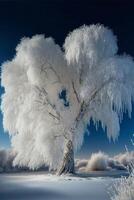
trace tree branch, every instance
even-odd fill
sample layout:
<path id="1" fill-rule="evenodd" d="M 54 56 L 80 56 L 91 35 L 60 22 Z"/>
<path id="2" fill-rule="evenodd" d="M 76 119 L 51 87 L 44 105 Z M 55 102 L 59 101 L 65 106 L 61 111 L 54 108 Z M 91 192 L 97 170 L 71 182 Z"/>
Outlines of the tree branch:
<path id="1" fill-rule="evenodd" d="M 94 100 L 96 96 L 105 86 L 106 85 L 113 81 L 114 80 L 116 79 L 112 78 L 109 78 L 108 80 L 103 83 L 100 87 L 91 92 L 91 96 L 88 102 L 87 103 L 83 101 L 81 105 L 80 110 L 76 118 L 76 123 L 75 127 L 77 128 L 78 125 L 80 120 L 83 118 L 86 112 L 86 111 L 90 104 L 92 100 Z"/>
<path id="2" fill-rule="evenodd" d="M 56 106 L 52 104 L 48 97 L 48 94 L 46 90 L 44 89 L 46 88 L 39 88 L 37 85 L 36 88 L 39 92 L 39 94 L 41 97 L 45 97 L 46 103 L 45 101 L 43 102 L 39 101 L 41 100 L 36 100 L 37 102 L 42 104 L 42 105 L 46 104 L 50 106 L 52 109 L 53 110 L 54 110 L 57 116 L 56 116 L 48 111 L 49 115 L 50 115 L 60 121 L 61 116 L 59 112 L 56 110 Z"/>
<path id="3" fill-rule="evenodd" d="M 78 102 L 79 104 L 80 102 L 80 100 L 76 90 L 74 84 L 73 80 L 72 82 L 72 87 L 75 95 Z"/>
<path id="4" fill-rule="evenodd" d="M 56 116 L 50 112 L 48 112 L 49 114 L 50 115 L 54 118 L 60 121 L 60 118 L 57 116 Z"/>
<path id="5" fill-rule="evenodd" d="M 56 76 L 58 80 L 58 82 L 62 83 L 61 82 L 60 77 L 56 71 L 53 67 L 51 63 L 47 60 L 45 61 L 47 62 L 44 62 L 41 66 L 41 71 L 43 71 L 47 74 L 46 70 L 49 69 L 51 69 L 54 73 Z M 43 67 L 45 64 L 46 63 L 50 66 L 48 68 L 48 66 L 44 68 Z"/>

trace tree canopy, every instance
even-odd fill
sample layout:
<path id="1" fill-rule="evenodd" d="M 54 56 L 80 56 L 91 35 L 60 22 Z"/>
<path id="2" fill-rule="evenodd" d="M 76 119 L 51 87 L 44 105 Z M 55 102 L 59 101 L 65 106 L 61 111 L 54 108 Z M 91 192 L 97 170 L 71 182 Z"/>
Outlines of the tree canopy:
<path id="1" fill-rule="evenodd" d="M 128 111 L 130 117 L 131 116 L 132 106 L 132 102 L 134 99 L 134 63 L 132 57 L 125 55 L 117 55 L 118 49 L 117 40 L 112 31 L 102 25 L 97 25 L 85 26 L 85 25 L 70 33 L 67 37 L 63 46 L 63 51 L 60 46 L 56 44 L 52 38 L 47 38 L 43 35 L 36 35 L 31 38 L 23 38 L 16 48 L 16 56 L 10 61 L 6 61 L 2 66 L 2 86 L 6 89 L 2 99 L 2 105 L 4 129 L 11 135 L 12 146 L 17 153 L 14 161 L 14 165 L 27 166 L 33 169 L 38 168 L 45 163 L 49 164 L 50 168 L 57 169 L 63 160 L 66 141 L 71 140 L 76 151 L 82 145 L 84 133 L 88 123 L 92 119 L 96 125 L 101 122 L 103 129 L 107 129 L 107 135 L 109 139 L 113 138 L 115 140 L 118 136 L 120 129 L 120 124 L 124 112 Z"/>

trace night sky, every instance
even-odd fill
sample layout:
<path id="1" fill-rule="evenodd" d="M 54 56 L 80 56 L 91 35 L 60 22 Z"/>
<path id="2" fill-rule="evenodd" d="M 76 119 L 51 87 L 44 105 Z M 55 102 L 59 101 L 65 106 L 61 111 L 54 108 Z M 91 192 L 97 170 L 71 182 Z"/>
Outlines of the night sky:
<path id="1" fill-rule="evenodd" d="M 112 29 L 114 33 L 118 38 L 119 54 L 124 52 L 134 57 L 134 6 L 131 1 L 105 0 L 90 0 L 92 1 L 76 0 L 69 1 L 61 0 L 49 0 L 39 1 L 33 2 L 29 0 L 27 4 L 26 1 L 0 1 L 0 63 L 12 58 L 15 53 L 15 47 L 19 42 L 22 37 L 27 36 L 32 36 L 36 34 L 45 34 L 45 37 L 52 36 L 58 44 L 62 47 L 65 38 L 69 32 L 78 27 L 84 24 L 91 25 L 89 24 L 98 23 L 103 24 L 108 27 Z M 90 135 L 85 134 L 85 140 L 82 149 L 78 152 L 77 156 L 83 157 L 87 157 L 91 152 L 95 152 L 101 150 L 105 152 L 110 154 L 114 154 L 125 151 L 125 145 L 127 145 L 128 149 L 132 150 L 132 146 L 130 143 L 130 139 L 134 131 L 134 108 L 131 119 L 128 118 L 127 114 L 124 115 L 124 119 L 121 125 L 121 129 L 119 139 L 114 143 L 113 141 L 109 142 L 106 136 L 106 133 L 102 131 L 101 127 L 96 131 L 93 124 L 89 127 L 90 131 Z M 2 114 L 0 114 L 0 147 L 9 148 L 10 146 L 10 141 L 8 137 L 8 134 L 4 133 L 2 125 Z M 0 88 L 0 93 L 2 93 L 4 89 Z"/>

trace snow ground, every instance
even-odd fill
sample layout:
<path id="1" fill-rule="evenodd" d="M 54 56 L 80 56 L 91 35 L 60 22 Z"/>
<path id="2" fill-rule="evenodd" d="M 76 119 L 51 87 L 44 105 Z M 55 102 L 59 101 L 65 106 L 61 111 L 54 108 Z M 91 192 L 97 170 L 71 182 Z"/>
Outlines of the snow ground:
<path id="1" fill-rule="evenodd" d="M 63 176 L 59 177 L 54 175 L 48 174 L 46 174 L 42 172 L 43 173 L 27 173 L 1 174 L 0 177 L 0 200 L 62 200 L 109 200 L 108 189 L 112 186 L 114 182 L 118 180 L 121 173 L 120 172 L 108 175 L 108 171 L 105 175 L 105 172 L 101 173 L 100 172 L 96 173 L 94 173 L 86 175 L 82 174 L 75 176 Z"/>

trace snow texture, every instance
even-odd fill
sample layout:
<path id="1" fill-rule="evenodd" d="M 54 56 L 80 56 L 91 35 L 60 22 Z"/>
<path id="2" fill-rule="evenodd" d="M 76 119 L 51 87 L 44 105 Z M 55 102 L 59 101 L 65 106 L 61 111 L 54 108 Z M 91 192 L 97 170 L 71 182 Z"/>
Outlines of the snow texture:
<path id="1" fill-rule="evenodd" d="M 37 173 L 31 174 L 23 173 L 19 174 L 18 173 L 14 174 L 4 174 L 0 175 L 0 199 L 5 200 L 39 200 L 45 200 L 43 199 L 52 200 L 75 200 L 73 199 L 82 200 L 109 200 L 109 197 L 106 191 L 109 186 L 115 184 L 113 183 L 117 180 L 116 179 L 107 177 L 107 178 L 95 178 L 86 177 L 86 178 L 67 176 L 59 176 L 49 175 Z"/>

